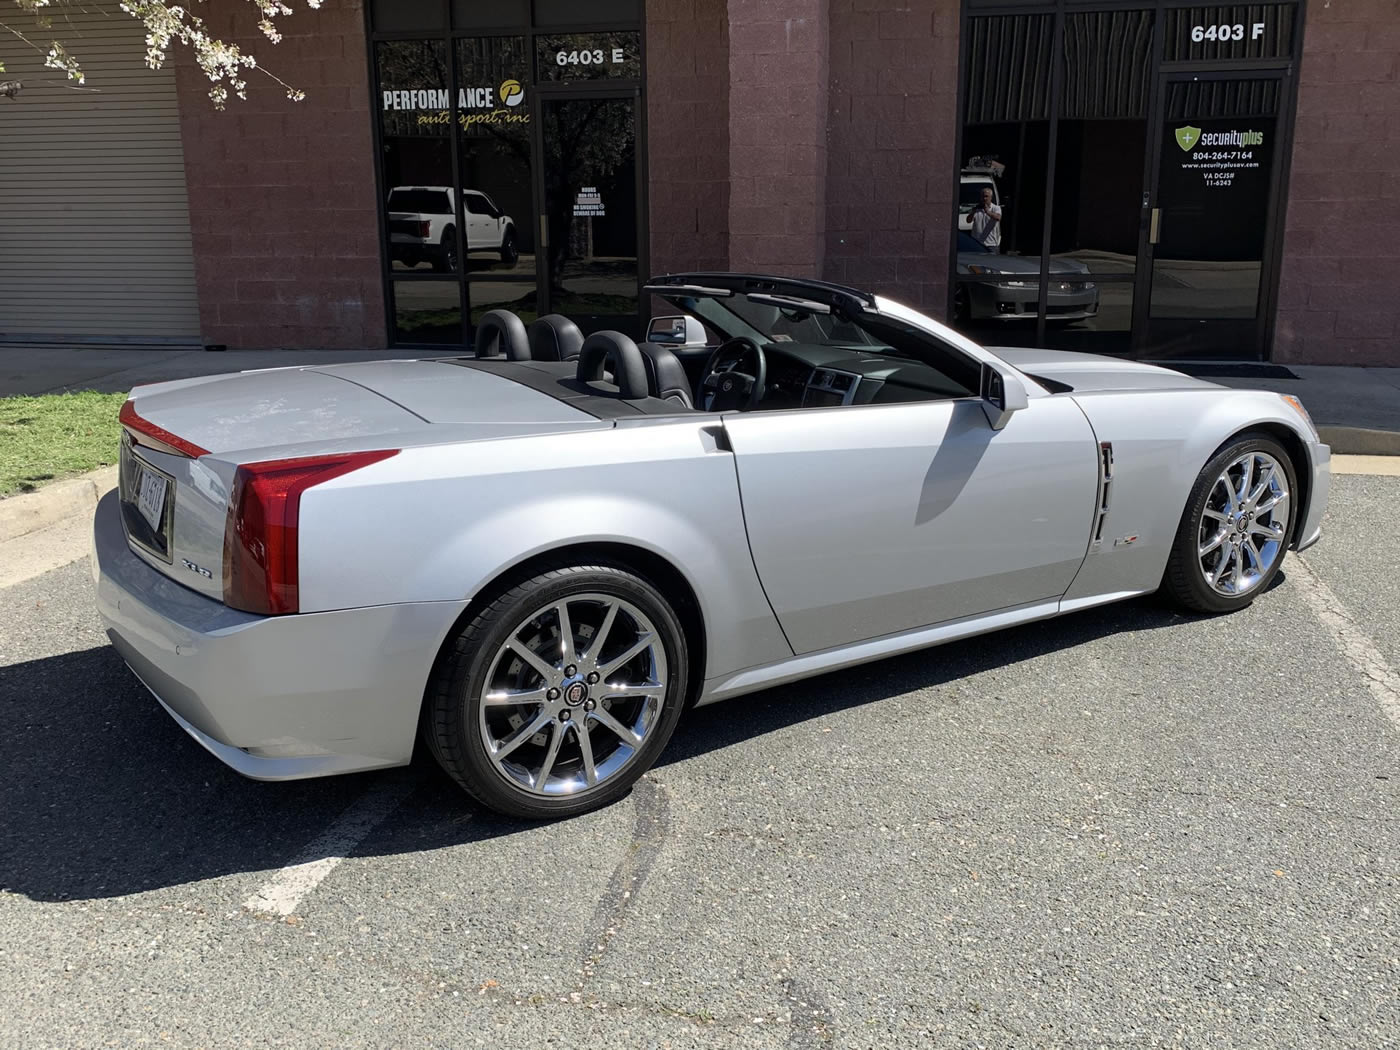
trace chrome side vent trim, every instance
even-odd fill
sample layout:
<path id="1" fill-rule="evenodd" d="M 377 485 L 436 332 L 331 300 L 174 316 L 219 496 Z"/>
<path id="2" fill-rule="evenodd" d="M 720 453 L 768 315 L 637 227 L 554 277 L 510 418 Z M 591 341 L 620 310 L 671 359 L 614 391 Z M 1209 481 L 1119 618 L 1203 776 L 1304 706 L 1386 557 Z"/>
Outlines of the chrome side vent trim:
<path id="1" fill-rule="evenodd" d="M 1096 549 L 1101 543 L 1104 524 L 1110 505 L 1110 499 L 1113 476 L 1113 450 L 1111 442 L 1101 442 L 1099 448 L 1100 453 L 1098 502 L 1096 512 L 1093 544 Z"/>

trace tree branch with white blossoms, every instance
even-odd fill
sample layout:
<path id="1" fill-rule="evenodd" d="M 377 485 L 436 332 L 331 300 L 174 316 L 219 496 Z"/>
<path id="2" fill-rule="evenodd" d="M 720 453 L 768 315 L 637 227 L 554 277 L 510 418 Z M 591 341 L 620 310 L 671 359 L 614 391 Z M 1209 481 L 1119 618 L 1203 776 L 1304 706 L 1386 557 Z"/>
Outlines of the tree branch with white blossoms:
<path id="1" fill-rule="evenodd" d="M 208 94 L 217 109 L 223 109 L 231 94 L 246 101 L 247 72 L 261 73 L 282 87 L 291 101 L 302 101 L 306 94 L 258 64 L 255 56 L 211 34 L 205 21 L 189 6 L 156 0 L 121 0 L 119 9 L 136 20 L 145 28 L 146 65 L 154 70 L 162 68 L 173 45 L 188 46 L 198 67 L 212 83 Z M 47 49 L 13 26 L 0 21 L 0 28 L 45 56 L 45 67 L 64 72 L 69 80 L 81 85 L 87 81 L 78 59 L 58 39 L 50 39 Z M 283 39 L 276 20 L 294 13 L 294 7 L 282 0 L 244 0 L 258 10 L 258 28 L 273 46 Z M 67 6 L 66 0 L 12 0 L 48 37 L 55 14 Z M 323 0 L 304 0 L 306 8 L 320 9 Z M 10 81 L 14 86 L 13 98 L 21 85 Z M 197 6 L 206 0 L 190 0 Z M 0 61 L 0 73 L 6 71 Z"/>

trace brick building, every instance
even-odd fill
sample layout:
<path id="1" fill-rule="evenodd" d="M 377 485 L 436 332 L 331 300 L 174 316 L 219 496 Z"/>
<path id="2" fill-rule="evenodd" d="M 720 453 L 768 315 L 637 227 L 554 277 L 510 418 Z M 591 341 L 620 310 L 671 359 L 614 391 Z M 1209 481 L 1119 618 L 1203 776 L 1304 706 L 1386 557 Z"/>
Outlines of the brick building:
<path id="1" fill-rule="evenodd" d="M 1400 0 L 1189 5 L 1167 0 L 355 0 L 285 18 L 280 46 L 261 44 L 250 4 L 210 0 L 213 31 L 246 44 L 308 95 L 300 104 L 255 79 L 248 100 L 215 112 L 196 68 L 143 72 L 141 35 L 118 15 L 92 14 L 113 41 L 109 63 L 88 70 L 100 98 L 35 87 L 0 113 L 7 141 L 52 144 L 24 173 L 37 187 L 0 206 L 0 225 L 16 248 L 0 261 L 0 339 L 110 339 L 255 347 L 470 346 L 473 321 L 487 308 L 567 312 L 588 327 L 636 328 L 649 303 L 639 287 L 650 272 L 727 268 L 813 276 L 887 293 L 952 321 L 979 339 L 1159 358 L 1400 365 Z M 80 200 L 57 210 L 82 234 L 62 243 L 22 218 L 48 202 L 45 180 Z M 126 125 L 132 162 L 115 163 L 101 128 Z M 175 150 L 184 177 L 142 168 Z M 165 152 L 142 146 L 142 136 L 164 136 Z"/>

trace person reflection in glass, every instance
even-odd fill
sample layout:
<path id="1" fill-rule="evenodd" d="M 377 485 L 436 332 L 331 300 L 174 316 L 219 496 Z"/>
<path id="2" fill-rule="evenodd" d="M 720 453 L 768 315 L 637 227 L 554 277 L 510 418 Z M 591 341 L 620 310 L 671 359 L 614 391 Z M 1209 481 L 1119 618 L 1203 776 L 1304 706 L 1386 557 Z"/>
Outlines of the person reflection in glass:
<path id="1" fill-rule="evenodd" d="M 975 206 L 970 214 L 972 226 L 972 236 L 986 253 L 999 253 L 1001 240 L 1000 227 L 1002 212 L 1000 206 L 995 203 L 993 191 L 989 186 L 982 190 L 980 203 Z"/>

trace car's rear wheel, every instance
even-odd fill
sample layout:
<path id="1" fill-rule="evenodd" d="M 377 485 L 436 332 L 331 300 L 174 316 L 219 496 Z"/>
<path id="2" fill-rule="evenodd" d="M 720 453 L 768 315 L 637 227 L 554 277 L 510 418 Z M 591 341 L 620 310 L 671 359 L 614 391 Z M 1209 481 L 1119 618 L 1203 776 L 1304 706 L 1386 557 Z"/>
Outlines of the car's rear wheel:
<path id="1" fill-rule="evenodd" d="M 452 642 L 431 683 L 423 718 L 423 735 L 440 764 L 473 798 L 502 813 L 529 818 L 560 818 L 603 806 L 625 795 L 664 748 L 682 711 L 687 673 L 687 645 L 678 618 L 664 596 L 645 580 L 623 567 L 603 564 L 552 568 L 510 588 L 480 609 Z"/>
<path id="2" fill-rule="evenodd" d="M 433 269 L 439 272 L 457 272 L 457 250 L 455 230 L 450 228 L 444 232 L 440 245 L 440 250 L 434 262 Z"/>
<path id="3" fill-rule="evenodd" d="M 1293 532 L 1295 507 L 1292 498 L 1296 480 L 1288 453 L 1274 439 L 1262 434 L 1246 434 L 1231 442 L 1213 457 L 1198 477 L 1182 517 L 1164 579 L 1164 590 L 1189 610 L 1214 613 L 1229 612 L 1246 606 L 1265 590 L 1279 571 Z"/>

